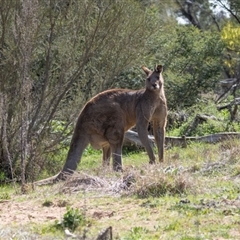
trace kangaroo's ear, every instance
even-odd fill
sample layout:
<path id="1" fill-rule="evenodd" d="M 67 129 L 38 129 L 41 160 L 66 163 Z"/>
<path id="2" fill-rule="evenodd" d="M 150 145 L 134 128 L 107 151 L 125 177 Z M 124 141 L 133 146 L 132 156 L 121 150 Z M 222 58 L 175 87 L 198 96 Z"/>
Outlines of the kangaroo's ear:
<path id="1" fill-rule="evenodd" d="M 163 66 L 162 65 L 158 65 L 155 67 L 155 71 L 161 73 L 163 70 Z"/>
<path id="2" fill-rule="evenodd" d="M 145 75 L 150 75 L 148 74 L 152 71 L 147 68 L 148 67 L 142 66 L 143 71 L 147 74 Z"/>

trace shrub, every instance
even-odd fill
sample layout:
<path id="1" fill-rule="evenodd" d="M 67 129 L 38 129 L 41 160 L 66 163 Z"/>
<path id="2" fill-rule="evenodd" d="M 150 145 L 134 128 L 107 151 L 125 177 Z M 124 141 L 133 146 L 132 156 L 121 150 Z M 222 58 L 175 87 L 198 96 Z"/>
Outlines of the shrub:
<path id="1" fill-rule="evenodd" d="M 74 231 L 80 226 L 84 226 L 85 224 L 85 219 L 83 215 L 79 210 L 80 209 L 75 209 L 68 207 L 67 208 L 67 212 L 64 214 L 62 222 L 59 222 L 61 223 L 57 225 L 62 227 L 60 228 L 67 229 L 65 228 L 72 230 L 70 231 Z"/>

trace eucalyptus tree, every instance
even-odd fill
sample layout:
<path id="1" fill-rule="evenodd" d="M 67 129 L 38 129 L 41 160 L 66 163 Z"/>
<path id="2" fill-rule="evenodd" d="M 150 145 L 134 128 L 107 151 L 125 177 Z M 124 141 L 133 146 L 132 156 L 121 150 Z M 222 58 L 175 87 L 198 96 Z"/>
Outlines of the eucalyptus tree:
<path id="1" fill-rule="evenodd" d="M 227 17 L 225 12 L 221 10 L 217 10 L 215 1 L 205 0 L 175 0 L 175 2 L 177 6 L 176 12 L 179 17 L 183 18 L 186 22 L 186 24 L 190 24 L 196 27 L 201 30 L 216 29 L 220 32 L 222 24 L 226 18 Z"/>
<path id="2" fill-rule="evenodd" d="M 240 23 L 240 2 L 237 0 L 214 0 L 215 4 L 217 4 L 221 7 L 226 11 L 229 13 L 230 17 L 232 17 L 232 20 L 236 21 L 239 25 Z"/>

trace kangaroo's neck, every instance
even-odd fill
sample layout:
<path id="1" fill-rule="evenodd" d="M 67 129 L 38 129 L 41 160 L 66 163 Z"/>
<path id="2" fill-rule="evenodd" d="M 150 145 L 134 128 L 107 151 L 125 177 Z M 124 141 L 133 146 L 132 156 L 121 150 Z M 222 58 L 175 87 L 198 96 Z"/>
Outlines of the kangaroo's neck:
<path id="1" fill-rule="evenodd" d="M 144 95 L 148 98 L 151 99 L 151 98 L 155 99 L 156 98 L 165 97 L 163 86 L 162 88 L 158 90 L 154 90 L 146 88 L 143 94 Z"/>

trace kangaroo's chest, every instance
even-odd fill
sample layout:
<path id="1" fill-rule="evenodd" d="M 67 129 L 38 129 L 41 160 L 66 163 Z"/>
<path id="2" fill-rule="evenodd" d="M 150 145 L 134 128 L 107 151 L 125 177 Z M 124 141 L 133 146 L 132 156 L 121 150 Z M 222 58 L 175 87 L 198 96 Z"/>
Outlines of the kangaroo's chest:
<path id="1" fill-rule="evenodd" d="M 148 103 L 147 103 L 150 117 L 151 119 L 153 118 L 157 118 L 161 117 L 166 114 L 167 105 L 166 104 L 165 98 L 160 95 L 159 95 L 154 99 L 150 99 Z"/>
<path id="2" fill-rule="evenodd" d="M 160 103 L 162 104 L 157 105 L 153 110 L 151 114 L 151 120 L 155 120 L 164 119 L 166 117 L 167 113 L 167 107 L 165 103 Z"/>

